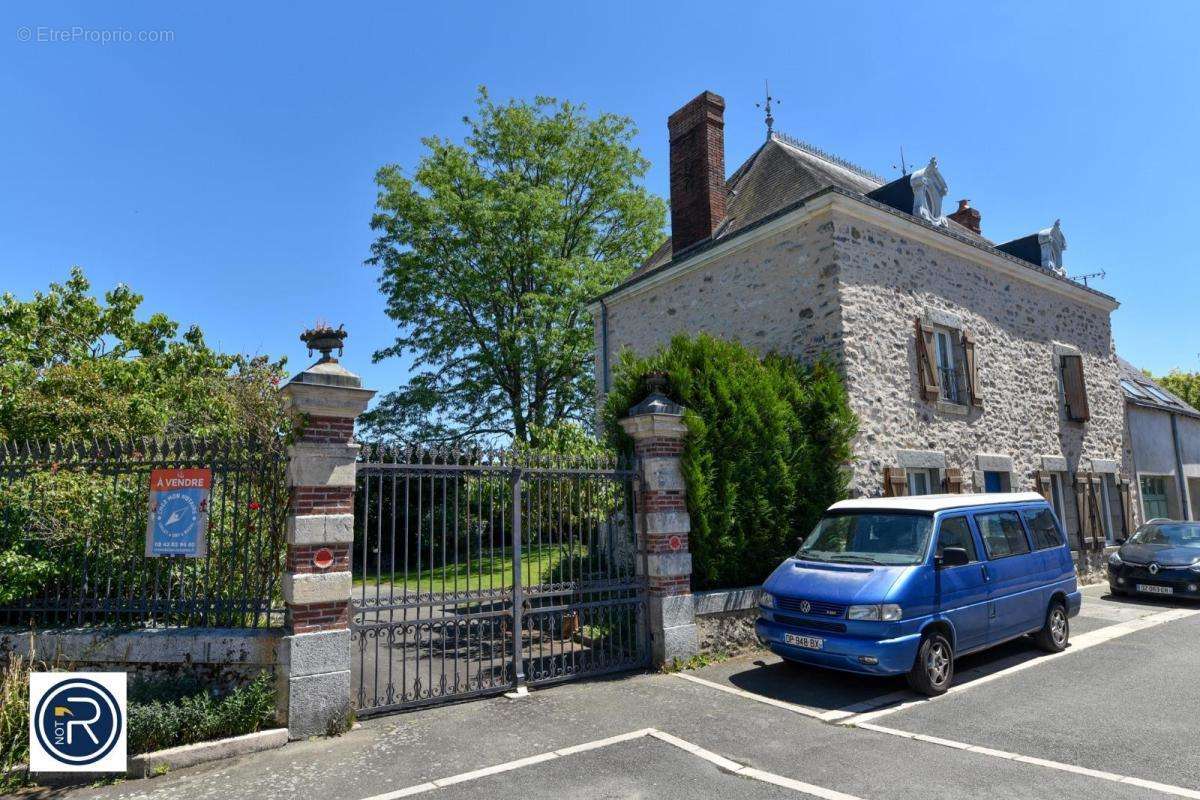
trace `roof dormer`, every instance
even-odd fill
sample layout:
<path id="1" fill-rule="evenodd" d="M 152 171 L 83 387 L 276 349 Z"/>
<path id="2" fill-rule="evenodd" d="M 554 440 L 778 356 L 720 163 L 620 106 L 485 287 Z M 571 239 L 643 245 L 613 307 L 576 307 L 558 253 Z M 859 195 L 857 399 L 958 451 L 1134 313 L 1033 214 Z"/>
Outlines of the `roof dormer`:
<path id="1" fill-rule="evenodd" d="M 947 226 L 947 220 L 942 211 L 942 203 L 948 191 L 948 187 L 937 166 L 936 158 L 931 158 L 928 164 L 924 167 L 876 189 L 868 193 L 868 197 L 938 226 Z"/>
<path id="2" fill-rule="evenodd" d="M 1063 252 L 1068 247 L 1061 229 L 1061 220 L 1056 220 L 1053 226 L 1033 234 L 998 245 L 998 249 L 1034 264 L 1053 271 L 1060 275 L 1065 275 L 1065 269 L 1063 265 Z"/>

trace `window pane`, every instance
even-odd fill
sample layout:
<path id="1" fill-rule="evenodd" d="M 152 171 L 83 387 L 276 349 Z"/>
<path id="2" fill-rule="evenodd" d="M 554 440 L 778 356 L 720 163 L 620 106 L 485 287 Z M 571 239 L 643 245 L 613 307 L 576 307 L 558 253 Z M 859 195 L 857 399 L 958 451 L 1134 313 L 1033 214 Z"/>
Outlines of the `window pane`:
<path id="1" fill-rule="evenodd" d="M 989 559 L 1030 552 L 1030 548 L 1020 523 L 1017 512 L 996 512 L 977 515 L 975 519 L 981 533 Z"/>
<path id="2" fill-rule="evenodd" d="M 1035 549 L 1042 549 L 1059 546 L 1063 543 L 1061 536 L 1052 514 L 1047 508 L 1035 512 L 1031 511 L 1023 513 L 1033 539 Z"/>
<path id="3" fill-rule="evenodd" d="M 971 561 L 977 561 L 977 553 L 966 517 L 960 517 L 943 518 L 940 528 L 937 553 L 939 557 L 943 554 L 943 549 L 947 547 L 959 547 L 966 551 Z"/>
<path id="4" fill-rule="evenodd" d="M 929 494 L 928 480 L 928 476 L 926 472 L 922 470 L 920 471 L 914 471 L 910 473 L 910 494 L 915 495 L 924 495 Z"/>

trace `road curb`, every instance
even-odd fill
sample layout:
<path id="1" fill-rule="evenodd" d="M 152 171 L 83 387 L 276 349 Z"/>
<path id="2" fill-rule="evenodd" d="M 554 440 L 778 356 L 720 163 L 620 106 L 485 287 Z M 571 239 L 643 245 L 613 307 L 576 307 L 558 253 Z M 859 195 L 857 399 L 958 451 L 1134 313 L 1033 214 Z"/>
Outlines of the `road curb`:
<path id="1" fill-rule="evenodd" d="M 150 777 L 163 772 L 221 759 L 254 753 L 284 746 L 289 740 L 287 728 L 274 728 L 235 737 L 180 746 L 153 752 L 131 756 L 128 761 L 127 777 L 136 778 Z"/>

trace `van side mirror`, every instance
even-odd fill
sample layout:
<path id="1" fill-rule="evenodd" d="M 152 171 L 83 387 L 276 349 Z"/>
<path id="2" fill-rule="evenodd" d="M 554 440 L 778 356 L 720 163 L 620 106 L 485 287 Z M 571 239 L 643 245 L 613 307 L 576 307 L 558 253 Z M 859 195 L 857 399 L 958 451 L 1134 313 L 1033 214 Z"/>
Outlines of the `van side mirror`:
<path id="1" fill-rule="evenodd" d="M 944 547 L 937 565 L 942 568 L 966 565 L 970 563 L 968 553 L 964 548 L 956 547 Z"/>

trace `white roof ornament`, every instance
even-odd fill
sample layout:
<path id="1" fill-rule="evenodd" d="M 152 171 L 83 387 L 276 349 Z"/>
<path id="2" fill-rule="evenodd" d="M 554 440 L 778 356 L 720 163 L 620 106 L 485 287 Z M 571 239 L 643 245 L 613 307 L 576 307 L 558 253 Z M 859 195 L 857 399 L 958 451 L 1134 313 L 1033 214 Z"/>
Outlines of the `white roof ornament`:
<path id="1" fill-rule="evenodd" d="M 1061 220 L 1056 220 L 1052 227 L 1038 232 L 1037 236 L 1041 251 L 1041 262 L 1043 267 L 1050 269 L 1061 275 L 1067 274 L 1063 265 L 1062 253 L 1068 247 L 1061 229 Z"/>
<path id="2" fill-rule="evenodd" d="M 913 172 L 909 178 L 913 194 L 913 205 L 912 214 L 938 226 L 947 226 L 947 220 L 942 211 L 942 202 L 948 191 L 948 187 L 937 166 L 936 157 L 932 157 L 926 166 Z"/>

